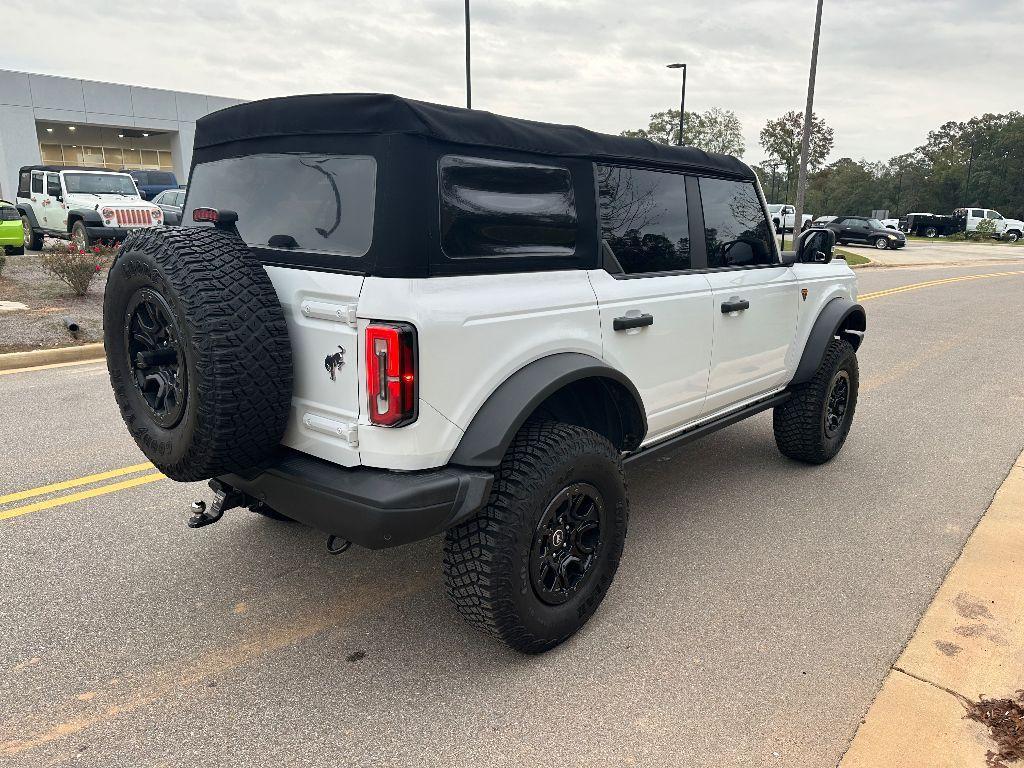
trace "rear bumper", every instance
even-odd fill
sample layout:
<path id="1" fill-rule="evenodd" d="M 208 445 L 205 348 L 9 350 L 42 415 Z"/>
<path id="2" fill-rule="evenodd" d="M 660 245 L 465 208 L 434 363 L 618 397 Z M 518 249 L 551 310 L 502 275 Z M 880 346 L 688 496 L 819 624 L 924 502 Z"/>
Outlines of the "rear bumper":
<path id="1" fill-rule="evenodd" d="M 462 521 L 486 503 L 493 480 L 492 473 L 449 466 L 427 471 L 401 472 L 362 467 L 346 468 L 294 451 L 289 451 L 273 464 L 251 474 L 229 474 L 217 479 L 263 502 L 280 513 L 328 534 L 333 534 L 368 548 L 377 549 L 413 542 L 436 534 Z"/>
<path id="2" fill-rule="evenodd" d="M 0 222 L 0 246 L 9 246 L 18 247 L 23 245 L 24 241 L 24 234 L 20 220 L 13 222 Z"/>

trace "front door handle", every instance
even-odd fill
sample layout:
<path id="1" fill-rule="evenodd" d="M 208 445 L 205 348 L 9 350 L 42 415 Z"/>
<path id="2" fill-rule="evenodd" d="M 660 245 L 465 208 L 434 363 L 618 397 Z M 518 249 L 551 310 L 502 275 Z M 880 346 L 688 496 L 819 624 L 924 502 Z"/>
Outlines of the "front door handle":
<path id="1" fill-rule="evenodd" d="M 643 327 L 652 325 L 654 321 L 653 315 L 647 314 L 642 314 L 633 316 L 630 315 L 614 318 L 613 323 L 613 330 L 620 331 Z"/>
<path id="2" fill-rule="evenodd" d="M 723 302 L 721 305 L 721 312 L 724 314 L 741 311 L 748 309 L 750 305 L 748 300 L 732 297 L 727 301 Z"/>

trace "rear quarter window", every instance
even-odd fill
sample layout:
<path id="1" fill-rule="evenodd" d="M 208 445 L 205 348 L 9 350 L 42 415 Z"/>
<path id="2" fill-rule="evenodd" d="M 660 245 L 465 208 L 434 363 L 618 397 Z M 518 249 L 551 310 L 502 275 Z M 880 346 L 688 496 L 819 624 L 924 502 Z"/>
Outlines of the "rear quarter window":
<path id="1" fill-rule="evenodd" d="M 183 219 L 187 225 L 192 225 L 192 211 L 199 206 L 234 211 L 238 214 L 237 230 L 249 246 L 361 257 L 368 252 L 372 240 L 377 161 L 371 156 L 311 154 L 256 154 L 199 164 L 193 169 Z"/>
<path id="2" fill-rule="evenodd" d="M 451 155 L 439 159 L 440 229 L 442 250 L 449 259 L 509 257 L 565 257 L 575 255 L 578 221 L 571 176 L 567 168 L 547 165 Z"/>

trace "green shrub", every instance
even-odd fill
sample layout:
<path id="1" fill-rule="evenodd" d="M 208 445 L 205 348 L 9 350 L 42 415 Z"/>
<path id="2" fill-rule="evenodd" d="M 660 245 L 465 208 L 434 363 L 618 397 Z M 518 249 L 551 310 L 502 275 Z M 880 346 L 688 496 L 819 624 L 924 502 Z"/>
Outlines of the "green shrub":
<path id="1" fill-rule="evenodd" d="M 84 251 L 76 243 L 58 243 L 43 250 L 40 256 L 41 266 L 45 272 L 70 286 L 76 295 L 83 296 L 87 293 L 89 286 L 98 273 L 108 264 L 112 256 L 117 251 L 117 246 L 96 245 Z"/>
<path id="2" fill-rule="evenodd" d="M 983 241 L 991 238 L 995 235 L 996 228 L 994 220 L 984 219 L 978 223 L 975 230 L 969 234 L 970 239 L 977 241 Z"/>

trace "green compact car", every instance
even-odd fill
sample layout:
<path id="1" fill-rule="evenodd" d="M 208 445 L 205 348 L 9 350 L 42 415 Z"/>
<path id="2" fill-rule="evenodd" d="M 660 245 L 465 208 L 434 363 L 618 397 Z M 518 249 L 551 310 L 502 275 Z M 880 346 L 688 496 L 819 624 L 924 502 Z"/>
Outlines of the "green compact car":
<path id="1" fill-rule="evenodd" d="M 5 253 L 18 255 L 24 253 L 24 232 L 20 213 L 13 205 L 6 201 L 0 199 L 0 247 Z"/>

